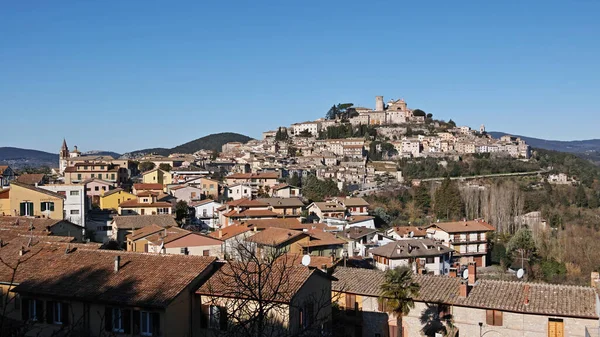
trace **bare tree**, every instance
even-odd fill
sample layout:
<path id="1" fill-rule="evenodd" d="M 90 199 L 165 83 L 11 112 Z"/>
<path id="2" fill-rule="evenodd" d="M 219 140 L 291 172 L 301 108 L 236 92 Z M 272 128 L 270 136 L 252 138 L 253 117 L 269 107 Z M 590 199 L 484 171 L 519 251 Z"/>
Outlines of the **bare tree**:
<path id="1" fill-rule="evenodd" d="M 297 296 L 298 291 L 308 275 L 314 271 L 306 267 L 296 264 L 297 259 L 290 256 L 285 249 L 264 249 L 258 254 L 253 246 L 240 242 L 235 249 L 238 260 L 225 263 L 203 287 L 208 290 L 208 302 L 203 303 L 204 326 L 218 330 L 217 334 L 223 336 L 240 336 L 257 337 L 280 336 L 322 336 L 324 331 L 328 330 L 331 317 L 331 289 L 312 289 L 311 293 L 304 296 Z M 289 321 L 294 317 L 300 318 L 296 321 Z"/>

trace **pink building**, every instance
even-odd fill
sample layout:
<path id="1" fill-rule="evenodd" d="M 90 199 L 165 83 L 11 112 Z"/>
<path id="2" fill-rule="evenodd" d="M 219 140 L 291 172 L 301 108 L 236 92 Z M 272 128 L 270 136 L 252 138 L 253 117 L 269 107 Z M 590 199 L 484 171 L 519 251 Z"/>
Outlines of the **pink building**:
<path id="1" fill-rule="evenodd" d="M 98 204 L 100 196 L 106 191 L 112 190 L 116 187 L 115 183 L 95 178 L 91 178 L 82 182 L 85 184 L 86 194 L 90 200 L 92 204 Z"/>

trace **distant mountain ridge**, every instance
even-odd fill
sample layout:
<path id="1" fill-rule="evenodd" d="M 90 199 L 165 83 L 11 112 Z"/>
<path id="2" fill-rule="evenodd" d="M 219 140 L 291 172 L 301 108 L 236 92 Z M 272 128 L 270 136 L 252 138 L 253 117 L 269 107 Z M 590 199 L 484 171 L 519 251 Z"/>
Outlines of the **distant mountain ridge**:
<path id="1" fill-rule="evenodd" d="M 59 156 L 56 154 L 30 149 L 26 149 L 11 147 L 0 147 L 0 163 L 9 165 L 14 169 L 26 167 L 38 167 L 43 166 L 54 167 L 58 167 L 59 161 Z"/>
<path id="2" fill-rule="evenodd" d="M 585 159 L 591 160 L 595 162 L 600 162 L 600 139 L 580 140 L 569 141 L 549 140 L 511 134 L 503 132 L 497 132 L 493 131 L 487 133 L 496 138 L 506 135 L 511 135 L 522 139 L 533 148 L 535 148 L 571 153 L 575 154 Z"/>
<path id="3" fill-rule="evenodd" d="M 135 157 L 140 155 L 153 153 L 166 156 L 175 153 L 183 153 L 190 154 L 200 150 L 220 151 L 223 145 L 230 142 L 238 142 L 245 143 L 253 139 L 253 138 L 241 134 L 229 132 L 211 134 L 180 145 L 170 149 L 166 148 L 154 148 L 139 150 L 124 154 L 123 156 L 130 157 Z"/>

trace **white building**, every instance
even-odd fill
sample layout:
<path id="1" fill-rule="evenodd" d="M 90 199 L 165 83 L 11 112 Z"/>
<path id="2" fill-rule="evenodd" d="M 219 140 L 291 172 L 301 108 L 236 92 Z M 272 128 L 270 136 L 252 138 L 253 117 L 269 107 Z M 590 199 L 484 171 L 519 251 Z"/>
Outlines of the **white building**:
<path id="1" fill-rule="evenodd" d="M 252 188 L 249 184 L 237 183 L 238 184 L 233 184 L 225 188 L 225 194 L 227 199 L 231 198 L 233 200 L 237 200 L 245 198 L 251 198 L 252 194 Z"/>
<path id="2" fill-rule="evenodd" d="M 292 124 L 291 127 L 294 135 L 297 136 L 304 131 L 308 131 L 310 133 L 314 136 L 317 136 L 319 132 L 321 129 L 321 122 L 313 121 L 309 121 L 311 122 L 305 122 Z"/>
<path id="3" fill-rule="evenodd" d="M 37 187 L 63 195 L 66 197 L 64 202 L 63 213 L 63 217 L 64 219 L 81 226 L 85 228 L 85 218 L 88 205 L 86 203 L 86 194 L 84 185 L 74 184 L 52 184 L 48 185 L 40 185 Z"/>
<path id="4" fill-rule="evenodd" d="M 398 241 L 392 242 L 380 247 L 374 248 L 369 251 L 373 256 L 377 268 L 381 270 L 392 269 L 401 266 L 405 266 L 409 267 L 416 273 L 430 273 L 436 275 L 448 275 L 450 267 L 450 262 L 453 250 L 440 243 L 430 239 L 404 239 Z"/>
<path id="5" fill-rule="evenodd" d="M 191 203 L 189 206 L 195 208 L 195 216 L 202 225 L 213 229 L 217 228 L 218 222 L 218 214 L 217 209 L 223 205 L 213 200 L 207 199 L 205 200 L 199 201 Z"/>

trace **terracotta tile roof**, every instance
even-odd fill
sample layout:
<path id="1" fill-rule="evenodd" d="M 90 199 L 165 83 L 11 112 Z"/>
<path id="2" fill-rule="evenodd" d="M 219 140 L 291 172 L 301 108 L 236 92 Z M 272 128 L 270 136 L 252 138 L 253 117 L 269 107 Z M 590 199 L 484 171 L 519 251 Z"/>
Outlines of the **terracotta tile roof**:
<path id="1" fill-rule="evenodd" d="M 31 190 L 37 192 L 45 194 L 56 198 L 65 199 L 66 197 L 67 196 L 50 191 L 46 190 L 30 185 L 14 181 L 12 181 L 10 186 L 16 186 Z"/>
<path id="2" fill-rule="evenodd" d="M 42 231 L 55 225 L 62 222 L 69 222 L 68 220 L 60 219 L 36 218 L 21 216 L 13 217 L 15 216 L 0 216 L 0 227 L 3 227 L 17 229 L 29 230 L 30 226 L 33 226 L 34 230 L 38 230 Z"/>
<path id="3" fill-rule="evenodd" d="M 248 208 L 255 207 L 265 207 L 265 208 L 269 206 L 267 203 L 261 202 L 257 200 L 251 200 L 247 198 L 241 198 L 243 199 L 235 200 L 231 201 L 225 204 L 231 207 L 250 207 Z"/>
<path id="4" fill-rule="evenodd" d="M 374 218 L 375 217 L 371 216 L 355 215 L 357 216 L 352 216 L 348 218 L 348 222 L 351 224 L 357 223 L 370 220 L 373 220 Z"/>
<path id="5" fill-rule="evenodd" d="M 258 198 L 257 201 L 267 204 L 275 208 L 298 207 L 304 207 L 304 203 L 302 202 L 300 198 Z"/>
<path id="6" fill-rule="evenodd" d="M 137 183 L 133 185 L 135 190 L 161 190 L 163 189 L 163 185 L 158 183 Z"/>
<path id="7" fill-rule="evenodd" d="M 402 259 L 422 257 L 440 256 L 452 252 L 453 250 L 438 242 L 436 242 L 430 239 L 403 239 L 372 249 L 369 252 L 375 255 L 386 257 L 390 259 Z"/>
<path id="8" fill-rule="evenodd" d="M 7 165 L 0 165 L 0 171 L 2 171 L 6 170 L 6 169 L 10 167 Z M 1 173 L 3 172 L 0 172 Z"/>
<path id="9" fill-rule="evenodd" d="M 276 179 L 280 178 L 278 173 L 273 173 L 267 172 L 269 173 L 238 173 L 230 175 L 225 177 L 227 179 Z"/>
<path id="10" fill-rule="evenodd" d="M 492 231 L 496 229 L 493 226 L 484 221 L 473 220 L 471 221 L 441 222 L 431 224 L 428 228 L 438 228 L 448 233 L 456 233 L 475 232 Z"/>
<path id="11" fill-rule="evenodd" d="M 117 229 L 137 229 L 153 225 L 154 224 L 163 227 L 175 227 L 179 226 L 172 215 L 129 215 L 127 216 L 114 216 L 112 223 Z"/>
<path id="12" fill-rule="evenodd" d="M 96 178 L 94 177 L 95 178 L 90 178 L 83 181 L 82 182 L 83 184 L 87 184 L 92 182 L 96 182 L 102 184 L 113 186 L 116 184 L 112 182 L 111 182 L 101 179 Z"/>
<path id="13" fill-rule="evenodd" d="M 410 232 L 414 233 L 413 237 L 426 237 L 427 232 L 426 229 L 420 227 L 412 226 L 395 226 L 397 227 L 393 227 L 394 232 L 403 237 L 408 236 Z"/>
<path id="14" fill-rule="evenodd" d="M 101 197 L 106 197 L 119 192 L 124 191 L 122 188 L 115 188 L 117 189 L 113 189 L 108 191 L 104 193 Z M 125 192 L 128 193 L 130 192 Z"/>
<path id="15" fill-rule="evenodd" d="M 177 227 L 169 227 L 171 228 L 166 228 L 147 237 L 146 239 L 150 242 L 158 244 L 162 241 L 165 244 L 191 234 L 193 232 Z"/>
<path id="16" fill-rule="evenodd" d="M 338 263 L 338 261 L 333 261 L 331 257 L 325 256 L 310 256 L 310 260 L 309 267 L 320 268 L 324 265 L 328 268 L 332 267 Z M 301 265 L 302 259 L 304 255 L 298 254 L 287 254 L 287 259 L 289 259 L 293 264 L 297 265 Z"/>
<path id="17" fill-rule="evenodd" d="M 301 265 L 295 265 L 293 259 L 281 259 L 279 263 L 274 263 L 269 267 L 249 264 L 243 265 L 238 262 L 224 263 L 220 269 L 216 272 L 198 289 L 197 294 L 220 297 L 241 298 L 255 298 L 258 292 L 262 298 L 276 302 L 289 303 L 313 273 L 318 273 L 318 271 Z M 263 285 L 262 291 L 258 289 L 258 284 Z M 260 273 L 252 272 L 259 269 L 264 271 Z M 234 275 L 240 275 L 236 278 Z M 261 277 L 260 281 L 257 277 Z"/>
<path id="18" fill-rule="evenodd" d="M 20 175 L 17 179 L 17 182 L 30 185 L 40 184 L 44 181 L 45 177 L 45 174 L 26 174 L 28 173 Z"/>
<path id="19" fill-rule="evenodd" d="M 136 196 L 141 197 L 149 197 L 153 196 L 155 197 L 159 195 L 159 193 L 157 192 L 153 192 L 149 190 L 142 190 L 136 194 Z"/>
<path id="20" fill-rule="evenodd" d="M 302 243 L 301 246 L 304 247 L 317 247 L 338 245 L 342 245 L 347 242 L 341 239 L 340 239 L 335 235 L 331 233 L 323 231 L 322 229 L 312 229 L 307 231 L 307 233 L 310 237 L 310 241 L 307 243 Z"/>
<path id="21" fill-rule="evenodd" d="M 280 228 L 270 227 L 246 239 L 247 241 L 268 246 L 277 246 L 285 243 L 290 240 L 295 239 L 299 237 L 307 236 L 309 235 L 300 231 L 289 230 Z"/>
<path id="22" fill-rule="evenodd" d="M 322 211 L 325 212 L 345 212 L 346 208 L 342 206 L 337 203 L 329 201 L 330 202 L 313 202 L 314 205 Z"/>
<path id="23" fill-rule="evenodd" d="M 274 191 L 279 190 L 290 187 L 293 188 L 295 188 L 294 187 L 286 183 L 281 183 L 283 184 L 278 184 L 273 186 L 273 187 L 270 189 Z"/>
<path id="24" fill-rule="evenodd" d="M 214 200 L 210 199 L 204 199 L 206 200 L 194 201 L 189 204 L 190 207 L 195 207 L 204 205 L 210 203 L 215 202 Z M 218 204 L 220 205 L 221 204 L 217 203 Z"/>
<path id="25" fill-rule="evenodd" d="M 594 289 L 589 287 L 571 286 L 550 284 L 486 280 L 481 279 L 476 282 L 466 298 L 458 296 L 461 279 L 446 276 L 414 275 L 415 281 L 421 285 L 420 295 L 415 299 L 420 302 L 441 303 L 465 307 L 469 307 L 500 310 L 521 313 L 568 317 L 598 318 L 596 311 L 596 294 Z M 337 280 L 332 283 L 332 290 L 378 297 L 380 293 L 380 287 L 384 280 L 384 272 L 377 270 L 354 268 L 337 267 L 333 275 Z M 529 300 L 529 304 L 525 304 L 526 296 Z"/>
<path id="26" fill-rule="evenodd" d="M 274 212 L 270 210 L 266 210 L 259 209 L 255 210 L 251 209 L 246 210 L 236 214 L 232 214 L 228 217 L 235 218 L 256 217 L 276 217 L 280 214 Z"/>
<path id="27" fill-rule="evenodd" d="M 359 239 L 370 234 L 375 233 L 378 231 L 376 229 L 372 229 L 362 226 L 358 226 L 360 227 L 351 227 L 344 230 L 343 235 L 353 240 Z"/>
<path id="28" fill-rule="evenodd" d="M 303 224 L 296 218 L 273 218 L 271 219 L 255 219 L 239 220 L 235 222 L 250 227 L 255 227 L 259 230 L 263 230 L 267 228 L 273 227 L 296 230 L 310 229 L 312 224 Z"/>
<path id="29" fill-rule="evenodd" d="M 165 230 L 166 228 L 153 224 L 152 225 L 144 227 L 138 230 L 135 230 L 127 237 L 131 240 L 135 241 L 146 237 L 161 231 Z"/>
<path id="30" fill-rule="evenodd" d="M 172 203 L 164 202 L 142 203 L 137 200 L 130 200 L 122 202 L 119 206 L 121 208 L 132 208 L 149 207 L 153 207 L 168 208 L 172 207 Z"/>
<path id="31" fill-rule="evenodd" d="M 351 198 L 346 197 L 348 198 L 338 198 L 337 200 L 342 203 L 347 207 L 368 207 L 370 203 L 366 202 L 363 198 L 355 198 L 349 197 Z"/>
<path id="32" fill-rule="evenodd" d="M 239 225 L 231 225 L 210 233 L 209 236 L 215 238 L 223 240 L 227 240 L 234 237 L 238 235 L 253 230 L 247 226 Z"/>
<path id="33" fill-rule="evenodd" d="M 65 255 L 65 248 L 59 249 L 50 246 L 40 248 L 38 253 L 32 252 L 26 253 L 23 257 L 29 255 L 33 257 L 23 264 L 32 266 L 20 280 L 20 284 L 13 290 L 20 293 L 83 301 L 153 308 L 165 308 L 189 285 L 198 281 L 199 276 L 211 267 L 216 258 L 211 257 L 159 254 L 130 253 L 119 251 L 76 249 Z M 119 272 L 114 271 L 114 260 L 119 255 L 121 259 Z M 2 249 L 0 254 L 4 255 Z"/>

